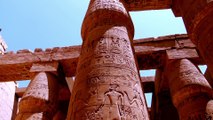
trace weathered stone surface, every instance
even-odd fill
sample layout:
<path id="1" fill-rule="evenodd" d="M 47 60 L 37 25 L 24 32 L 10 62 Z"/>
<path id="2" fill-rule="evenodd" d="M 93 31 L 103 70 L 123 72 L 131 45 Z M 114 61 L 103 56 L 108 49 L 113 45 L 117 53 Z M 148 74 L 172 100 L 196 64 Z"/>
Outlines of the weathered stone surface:
<path id="1" fill-rule="evenodd" d="M 210 120 L 213 119 L 213 100 L 212 100 L 208 101 L 208 102 L 206 106 L 206 112 L 207 116 L 206 114 L 206 120 Z"/>
<path id="2" fill-rule="evenodd" d="M 13 110 L 16 110 L 15 106 L 14 108 L 15 104 L 15 94 L 16 84 L 13 82 L 0 82 L 0 96 L 1 94 L 0 101 L 0 119 L 3 120 L 10 120 L 14 117 L 13 114 Z"/>
<path id="3" fill-rule="evenodd" d="M 47 113 L 41 112 L 39 113 L 21 113 L 17 115 L 16 120 L 50 120 L 48 117 L 47 118 L 45 114 Z"/>
<path id="4" fill-rule="evenodd" d="M 17 97 L 21 98 L 26 90 L 26 87 L 22 87 L 24 88 L 16 88 L 15 94 L 16 92 Z"/>
<path id="5" fill-rule="evenodd" d="M 138 119 L 149 120 L 149 118 L 144 96 L 141 88 L 140 79 L 137 67 L 135 63 L 135 59 L 132 48 L 131 44 L 133 36 L 133 26 L 131 20 L 122 0 L 121 1 L 95 0 L 91 0 L 90 3 L 89 8 L 85 17 L 82 29 L 83 44 L 79 61 L 76 74 L 76 78 L 73 89 L 71 99 L 70 110 L 71 108 L 70 114 L 72 120 L 98 119 L 109 120 L 120 120 L 124 119 L 129 120 L 136 120 Z"/>
<path id="6" fill-rule="evenodd" d="M 41 63 L 43 64 L 39 63 L 34 63 L 31 68 L 30 71 L 31 72 L 42 72 L 40 71 L 51 72 L 57 74 L 59 63 L 57 62 L 52 62 L 48 63 Z"/>
<path id="7" fill-rule="evenodd" d="M 44 50 L 40 49 L 35 49 L 34 53 L 28 50 L 19 50 L 16 54 L 12 52 L 8 52 L 0 56 L 0 81 L 13 81 L 18 80 L 33 79 L 27 90 L 23 89 L 17 89 L 16 96 L 23 97 L 20 103 L 19 115 L 15 118 L 25 120 L 36 119 L 49 120 L 47 119 L 59 120 L 66 119 L 70 120 L 93 119 L 116 119 L 120 120 L 149 119 L 143 93 L 148 92 L 153 92 L 152 109 L 148 109 L 152 120 L 173 120 L 178 119 L 185 120 L 201 120 L 205 119 L 209 120 L 213 118 L 212 114 L 213 109 L 212 104 L 213 94 L 209 82 L 212 86 L 213 66 L 213 49 L 212 45 L 213 31 L 213 0 L 112 0 L 91 0 L 91 2 L 82 29 L 82 36 L 84 41 L 82 46 L 48 48 Z M 132 42 L 134 30 L 128 11 L 166 9 L 171 8 L 176 16 L 182 16 L 190 38 L 186 35 L 174 35 L 155 38 L 140 39 Z M 0 84 L 0 96 L 0 120 L 6 120 L 13 119 L 14 115 L 9 115 L 15 112 L 16 106 L 12 106 L 11 95 L 14 95 L 13 84 L 11 91 L 8 91 L 8 86 Z M 141 81 L 144 91 L 141 90 L 140 80 L 137 69 L 158 69 L 154 81 L 154 77 L 142 77 Z M 207 64 L 208 69 L 205 75 L 207 81 L 194 65 Z M 0 54 L 4 53 L 7 46 L 0 36 Z M 77 80 L 67 79 L 68 87 L 63 77 L 57 77 L 54 75 L 59 75 L 70 78 L 76 76 Z M 73 92 L 69 111 L 67 110 L 68 102 L 73 88 Z M 64 76 L 62 70 L 58 71 L 58 66 L 63 67 Z M 65 118 L 67 111 L 69 113 L 67 118 Z M 36 73 L 31 75 L 30 71 Z M 79 63 L 77 72 L 75 71 Z M 1 108 L 5 108 L 3 112 Z M 14 101 L 17 102 L 17 97 Z M 57 104 L 60 104 L 59 108 Z"/>
<path id="8" fill-rule="evenodd" d="M 161 69 L 157 69 L 156 72 L 154 90 L 153 94 L 152 103 L 151 109 L 152 109 L 150 116 L 151 116 L 151 120 L 179 120 L 179 116 L 177 110 L 173 104 L 172 102 L 172 98 L 170 94 L 168 83 L 169 82 L 165 79 L 163 70 Z"/>
<path id="9" fill-rule="evenodd" d="M 213 80 L 211 74 L 209 70 L 209 68 L 207 68 L 205 73 L 204 74 L 205 77 L 213 89 Z"/>
<path id="10" fill-rule="evenodd" d="M 194 49 L 169 49 L 171 50 L 166 50 L 167 55 L 168 59 L 172 59 L 170 60 L 175 59 L 179 59 L 190 58 L 199 59 L 199 56 L 196 50 Z"/>
<path id="11" fill-rule="evenodd" d="M 174 8 L 173 8 L 175 12 L 179 14 L 183 19 L 188 33 L 192 41 L 194 42 L 198 49 L 202 58 L 203 58 L 209 68 L 209 71 L 212 76 L 213 76 L 213 62 L 212 64 L 213 58 L 213 46 L 212 48 L 213 40 L 213 33 L 212 35 L 213 29 L 213 23 L 212 25 L 213 17 L 213 1 L 211 0 L 195 0 L 197 1 L 191 0 L 174 0 L 174 5 L 173 3 Z"/>
<path id="12" fill-rule="evenodd" d="M 57 77 L 53 74 L 46 72 L 40 72 L 35 75 L 34 79 L 32 79 L 28 87 L 21 100 L 19 104 L 19 112 L 16 118 L 16 120 L 24 120 L 28 119 L 30 120 L 32 119 L 41 120 L 45 119 L 46 120 L 52 119 L 57 110 L 58 94 L 58 81 Z"/>
<path id="13" fill-rule="evenodd" d="M 56 61 L 60 63 L 63 67 L 63 69 L 67 76 L 74 76 L 76 70 L 77 62 L 80 52 L 80 46 L 75 46 L 71 47 L 63 47 L 57 50 L 58 51 L 44 52 L 27 53 L 11 54 L 6 54 L 1 56 L 0 59 L 0 80 L 3 81 L 19 80 L 23 80 L 32 79 L 33 76 L 31 76 L 30 71 L 31 66 L 35 63 L 47 62 L 51 62 Z"/>
<path id="14" fill-rule="evenodd" d="M 153 10 L 164 9 L 168 9 L 170 8 L 172 4 L 172 0 L 126 0 L 124 1 L 128 4 L 127 5 L 128 10 L 132 11 L 145 10 Z"/>
<path id="15" fill-rule="evenodd" d="M 76 69 L 78 61 L 78 58 L 80 54 L 81 46 L 74 46 L 70 47 L 66 47 L 56 48 L 51 49 L 52 51 L 47 52 L 43 51 L 31 53 L 27 53 L 11 54 L 7 53 L 4 55 L 0 57 L 0 80 L 2 81 L 21 80 L 32 79 L 32 76 L 29 71 L 30 71 L 31 66 L 36 63 L 45 62 L 49 62 L 56 61 L 62 66 L 66 76 L 67 77 L 75 76 Z M 139 65 L 139 69 L 155 69 L 164 66 L 165 62 L 166 54 L 166 50 L 178 49 L 180 52 L 183 48 L 186 53 L 187 53 L 191 53 L 186 51 L 194 51 L 195 47 L 186 35 L 170 35 L 172 36 L 167 36 L 161 37 L 154 39 L 144 39 L 134 40 L 134 46 L 135 52 Z M 187 57 L 197 64 L 203 64 L 202 60 L 189 54 L 187 56 Z M 183 58 L 180 54 L 179 58 Z M 179 59 L 177 56 L 176 58 Z"/>
<path id="16" fill-rule="evenodd" d="M 212 89 L 207 81 L 200 71 L 188 60 L 186 59 L 182 59 L 180 60 L 174 60 L 168 61 L 168 63 L 165 69 L 165 75 L 169 82 L 170 91 L 172 98 L 173 103 L 178 111 L 179 112 L 179 116 L 181 120 L 190 120 L 188 119 L 195 120 L 204 120 L 205 118 L 206 105 L 208 101 L 212 98 Z"/>
<path id="17" fill-rule="evenodd" d="M 141 77 L 141 83 L 143 87 L 144 93 L 154 92 L 154 85 L 155 77 L 151 76 L 152 77 Z"/>

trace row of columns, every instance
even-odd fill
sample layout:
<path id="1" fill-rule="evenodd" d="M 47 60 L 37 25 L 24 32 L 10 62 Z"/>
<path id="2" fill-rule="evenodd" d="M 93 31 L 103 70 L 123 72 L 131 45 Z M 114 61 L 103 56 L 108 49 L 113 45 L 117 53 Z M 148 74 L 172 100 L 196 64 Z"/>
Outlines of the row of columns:
<path id="1" fill-rule="evenodd" d="M 171 90 L 171 94 L 173 98 L 173 102 L 179 112 L 181 120 L 190 119 L 205 119 L 205 108 L 207 113 L 206 119 L 209 120 L 213 119 L 213 101 L 211 100 L 213 95 L 211 87 L 206 80 L 194 66 L 190 61 L 186 60 L 179 60 L 169 64 L 167 68 L 171 68 L 170 69 L 168 73 L 171 73 L 171 70 L 174 70 L 173 74 L 167 74 L 170 79 Z M 173 0 L 173 8 L 177 9 L 180 13 L 179 14 L 183 19 L 188 33 L 190 38 L 195 44 L 200 53 L 201 56 L 207 65 L 208 67 L 208 78 L 212 78 L 213 74 L 213 43 L 213 0 Z M 176 64 L 176 68 L 172 68 L 172 64 Z M 208 79 L 211 85 L 213 83 Z"/>
<path id="2" fill-rule="evenodd" d="M 182 17 L 186 27 L 188 33 L 190 38 L 195 45 L 196 45 L 198 50 L 199 50 L 201 56 L 207 65 L 208 66 L 208 70 L 211 76 L 213 76 L 213 45 L 212 47 L 213 41 L 213 22 L 212 24 L 213 18 L 213 0 L 174 0 L 173 3 L 173 10 L 179 11 L 179 16 L 181 16 Z"/>
<path id="3" fill-rule="evenodd" d="M 213 97 L 213 92 L 211 87 L 208 82 L 203 75 L 192 62 L 186 59 L 182 59 L 180 60 L 175 60 L 169 61 L 169 62 L 166 67 L 164 72 L 169 84 L 170 92 L 172 99 L 173 103 L 177 110 L 178 111 L 180 120 L 203 120 L 209 117 L 209 116 L 213 117 L 212 113 L 208 113 L 209 111 L 213 112 L 213 108 L 206 110 L 208 107 L 207 103 L 210 102 Z"/>
<path id="4" fill-rule="evenodd" d="M 158 70 L 156 75 L 156 79 L 155 83 L 156 93 L 155 97 L 159 97 L 156 102 L 161 105 L 154 109 L 160 109 L 159 115 L 153 119 L 166 120 L 172 119 L 189 120 L 205 120 L 203 119 L 211 120 L 213 117 L 213 99 L 212 101 L 213 96 L 212 89 L 208 82 L 202 74 L 192 62 L 186 59 L 179 60 L 175 60 L 169 61 L 163 70 Z M 32 119 L 41 120 L 48 120 L 53 119 L 53 117 L 57 120 L 56 114 L 58 107 L 58 94 L 59 88 L 58 84 L 59 80 L 56 73 L 51 70 L 41 71 L 36 68 L 34 77 L 28 87 L 19 104 L 19 112 L 15 120 L 34 120 Z M 115 90 L 118 90 L 110 87 L 110 90 L 106 92 L 109 98 L 109 103 L 115 102 L 117 106 L 114 109 L 121 109 L 118 103 L 126 99 L 121 99 L 123 94 Z M 166 92 L 159 92 L 158 88 L 160 84 L 159 81 L 161 79 L 167 80 L 170 91 L 170 93 Z M 108 114 L 109 111 L 113 109 L 106 109 L 106 110 L 103 114 Z M 132 96 L 136 102 L 138 96 Z M 44 68 L 39 65 L 39 68 L 44 70 Z M 86 119 L 81 117 L 80 115 L 79 119 Z M 137 119 L 142 119 L 140 115 Z M 143 114 L 144 110 L 139 113 Z M 71 105 L 71 109 L 75 105 Z M 175 113 L 178 112 L 179 116 Z M 115 88 L 118 86 L 115 84 Z M 112 101 L 116 99 L 118 101 Z M 47 64 L 44 65 L 46 68 Z"/>
<path id="5" fill-rule="evenodd" d="M 132 42 L 134 33 L 134 28 L 124 0 L 91 0 L 82 26 L 82 34 L 83 42 L 82 49 L 78 64 L 75 83 L 74 84 L 71 98 L 70 117 L 68 120 L 138 120 L 148 120 L 149 118 L 144 95 L 141 87 L 138 69 L 133 52 Z"/>
<path id="6" fill-rule="evenodd" d="M 141 87 L 138 69 L 133 52 L 132 41 L 134 32 L 134 28 L 131 20 L 124 0 L 91 0 L 90 4 L 83 23 L 82 30 L 82 34 L 83 42 L 81 54 L 79 59 L 75 82 L 72 93 L 68 116 L 68 120 L 92 120 L 96 119 L 115 120 L 149 120 L 149 117 L 143 92 Z M 200 120 L 212 118 L 212 89 L 204 77 L 190 61 L 186 59 L 179 60 L 169 61 L 164 69 L 165 77 L 168 81 L 169 91 L 170 89 L 171 100 L 177 111 L 181 120 Z M 58 103 L 57 99 L 58 93 L 57 95 L 58 80 L 57 75 L 49 71 L 39 71 L 35 70 L 35 75 L 21 101 L 19 107 L 19 113 L 16 119 L 18 120 L 33 119 L 40 119 L 44 120 L 52 119 L 57 110 Z M 177 4 L 181 11 L 187 29 L 191 38 L 196 44 L 202 56 L 206 62 L 209 68 L 213 69 L 213 54 L 211 51 L 213 47 L 211 47 L 213 35 L 213 24 L 210 23 L 213 19 L 213 5 L 211 0 L 206 1 L 202 0 L 178 0 Z M 211 75 L 213 75 L 213 70 L 210 70 Z"/>

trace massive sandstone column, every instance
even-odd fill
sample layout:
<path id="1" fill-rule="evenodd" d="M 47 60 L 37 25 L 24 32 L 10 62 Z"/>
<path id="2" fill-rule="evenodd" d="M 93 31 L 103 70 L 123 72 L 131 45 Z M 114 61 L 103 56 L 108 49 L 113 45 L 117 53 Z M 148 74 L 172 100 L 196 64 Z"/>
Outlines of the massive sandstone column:
<path id="1" fill-rule="evenodd" d="M 152 106 L 152 116 L 151 120 L 179 120 L 178 112 L 177 111 L 175 107 L 172 102 L 172 100 L 169 89 L 168 81 L 164 78 L 164 74 L 163 70 L 159 69 L 156 70 L 155 81 L 155 89 L 154 94 L 152 100 L 154 100 Z"/>
<path id="2" fill-rule="evenodd" d="M 192 41 L 195 43 L 199 50 L 202 56 L 207 64 L 211 74 L 212 77 L 213 75 L 213 29 L 213 0 L 173 0 L 173 10 L 176 14 L 177 12 L 176 16 L 182 16 L 189 35 Z"/>
<path id="3" fill-rule="evenodd" d="M 16 120 L 52 120 L 52 119 L 54 115 L 57 111 L 58 97 L 58 78 L 55 73 L 52 72 L 52 65 L 49 66 L 48 64 L 43 64 L 45 65 L 36 65 L 37 67 L 34 66 L 30 69 L 35 73 L 34 77 L 31 81 L 24 94 L 19 104 L 19 112 L 16 118 Z M 32 70 L 32 68 L 36 68 L 34 69 Z M 40 69 L 42 70 L 37 70 Z"/>
<path id="4" fill-rule="evenodd" d="M 173 103 L 177 109 L 179 113 L 179 116 L 180 120 L 205 120 L 206 114 L 206 108 L 208 101 L 212 99 L 212 91 L 210 86 L 206 79 L 204 77 L 196 67 L 190 61 L 186 59 L 181 59 L 183 60 L 175 60 L 171 61 L 167 64 L 165 72 L 166 72 L 167 78 L 169 81 L 170 91 L 172 98 Z"/>
<path id="5" fill-rule="evenodd" d="M 210 100 L 207 104 L 206 108 L 206 112 L 207 116 L 206 114 L 206 120 L 212 120 L 213 118 L 213 100 Z"/>
<path id="6" fill-rule="evenodd" d="M 149 120 L 148 116 L 144 95 L 141 88 L 137 66 L 135 60 L 133 53 L 131 40 L 133 39 L 133 25 L 128 12 L 125 7 L 125 4 L 123 0 L 91 0 L 89 7 L 84 20 L 82 28 L 82 32 L 83 44 L 76 75 L 76 79 L 74 85 L 71 100 L 70 112 L 71 116 L 71 120 L 133 120 Z"/>

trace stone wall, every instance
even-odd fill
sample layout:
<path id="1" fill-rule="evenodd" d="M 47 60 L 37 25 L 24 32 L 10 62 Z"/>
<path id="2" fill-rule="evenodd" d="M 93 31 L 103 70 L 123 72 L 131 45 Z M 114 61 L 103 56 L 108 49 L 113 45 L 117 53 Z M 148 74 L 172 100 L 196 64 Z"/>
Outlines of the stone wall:
<path id="1" fill-rule="evenodd" d="M 0 97 L 1 95 L 0 100 L 0 120 L 9 120 L 13 119 L 13 109 L 16 110 L 14 109 L 15 103 L 14 105 L 15 101 L 15 95 L 16 83 L 14 82 L 1 82 L 0 85 Z"/>

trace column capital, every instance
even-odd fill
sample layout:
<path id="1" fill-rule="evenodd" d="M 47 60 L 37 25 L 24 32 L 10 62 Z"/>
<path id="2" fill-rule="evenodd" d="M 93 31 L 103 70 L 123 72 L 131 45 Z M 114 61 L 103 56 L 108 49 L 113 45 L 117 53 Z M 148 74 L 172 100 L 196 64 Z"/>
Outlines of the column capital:
<path id="1" fill-rule="evenodd" d="M 212 94 L 212 89 L 208 82 L 202 74 L 197 68 L 190 60 L 186 59 L 181 59 L 179 60 L 172 60 L 168 62 L 167 63 L 165 70 L 165 75 L 168 81 L 170 90 L 170 93 L 172 97 L 172 101 L 174 105 L 177 109 L 179 113 L 180 117 L 181 120 L 185 120 L 194 119 L 192 120 L 199 119 L 204 119 L 205 117 L 205 108 L 208 100 L 212 99 L 213 92 Z"/>

